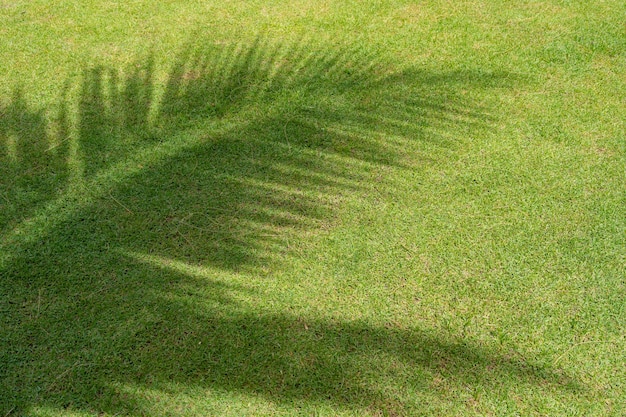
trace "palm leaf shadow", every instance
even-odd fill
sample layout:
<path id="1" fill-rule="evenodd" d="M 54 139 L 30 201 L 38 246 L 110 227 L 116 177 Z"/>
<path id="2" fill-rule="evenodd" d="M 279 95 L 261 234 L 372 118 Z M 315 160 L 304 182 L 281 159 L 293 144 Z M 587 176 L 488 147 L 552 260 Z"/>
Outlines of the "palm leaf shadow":
<path id="1" fill-rule="evenodd" d="M 480 109 L 455 98 L 448 85 L 498 83 L 499 75 L 482 78 L 471 74 L 429 74 L 414 70 L 391 74 L 366 53 L 350 49 L 310 51 L 306 43 L 277 48 L 261 38 L 249 44 L 222 47 L 202 45 L 185 48 L 169 72 L 160 94 L 151 57 L 124 73 L 98 66 L 84 70 L 73 117 L 70 99 L 63 93 L 53 127 L 46 126 L 45 111 L 29 109 L 19 88 L 0 114 L 0 135 L 3 140 L 3 176 L 17 179 L 3 182 L 3 197 L 13 208 L 2 222 L 2 304 L 4 337 L 1 361 L 5 391 L 0 404 L 12 413 L 42 406 L 112 413 L 150 413 L 147 401 L 124 393 L 124 387 L 167 390 L 174 382 L 184 390 L 219 389 L 258 395 L 277 402 L 327 402 L 336 407 L 400 415 L 410 413 L 418 406 L 372 383 L 378 375 L 406 390 L 435 390 L 426 382 L 439 372 L 454 384 L 493 387 L 501 380 L 516 379 L 530 385 L 549 384 L 563 388 L 575 385 L 559 372 L 500 355 L 494 350 L 460 340 L 442 340 L 418 329 L 379 328 L 364 322 L 333 321 L 257 311 L 253 314 L 232 295 L 250 290 L 207 278 L 206 268 L 259 273 L 270 263 L 280 262 L 286 237 L 317 229 L 333 215 L 336 196 L 357 190 L 375 167 L 403 165 L 403 143 L 415 139 L 441 146 L 454 146 L 436 131 L 458 124 L 489 124 L 489 117 Z M 414 371 L 395 377 L 382 358 L 390 358 Z M 374 104 L 366 102 L 374 90 L 381 98 Z M 422 92 L 404 95 L 417 82 Z"/>

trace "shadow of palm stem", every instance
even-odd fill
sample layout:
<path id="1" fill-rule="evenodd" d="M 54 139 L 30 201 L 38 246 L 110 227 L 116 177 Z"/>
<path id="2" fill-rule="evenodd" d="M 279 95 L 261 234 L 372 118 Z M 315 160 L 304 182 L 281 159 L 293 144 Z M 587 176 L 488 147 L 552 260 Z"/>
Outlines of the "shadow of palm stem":
<path id="1" fill-rule="evenodd" d="M 332 218 L 336 202 L 342 194 L 356 191 L 380 167 L 404 166 L 410 143 L 417 142 L 430 149 L 455 146 L 443 132 L 451 125 L 471 127 L 490 123 L 487 113 L 454 95 L 459 86 L 481 88 L 502 84 L 506 76 L 469 73 L 430 74 L 414 70 L 395 72 L 366 53 L 350 49 L 310 50 L 304 43 L 279 48 L 262 39 L 247 44 L 219 47 L 212 45 L 189 46 L 179 55 L 163 83 L 157 81 L 155 63 L 149 58 L 123 74 L 109 67 L 86 68 L 76 98 L 64 92 L 49 126 L 43 110 L 31 110 L 19 89 L 0 109 L 0 136 L 2 148 L 0 274 L 2 323 L 1 374 L 5 388 L 0 403 L 10 414 L 42 406 L 112 413 L 152 413 L 148 401 L 124 392 L 127 388 L 172 390 L 217 389 L 257 395 L 276 402 L 329 403 L 335 407 L 396 415 L 412 413 L 418 407 L 406 392 L 439 392 L 429 381 L 441 374 L 453 387 L 472 386 L 494 387 L 499 381 L 513 379 L 529 385 L 550 384 L 564 388 L 573 385 L 561 374 L 462 340 L 444 340 L 414 328 L 380 328 L 361 321 L 344 322 L 266 312 L 262 307 L 237 303 L 232 295 L 250 290 L 210 278 L 218 271 L 256 275 L 281 262 L 285 237 L 297 238 Z"/>

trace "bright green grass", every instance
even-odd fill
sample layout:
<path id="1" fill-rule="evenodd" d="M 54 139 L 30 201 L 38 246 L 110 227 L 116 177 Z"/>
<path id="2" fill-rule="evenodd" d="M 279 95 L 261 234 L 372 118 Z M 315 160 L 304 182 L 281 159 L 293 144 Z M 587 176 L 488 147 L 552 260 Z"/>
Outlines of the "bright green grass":
<path id="1" fill-rule="evenodd" d="M 181 415 L 431 416 L 518 415 L 622 416 L 626 411 L 626 11 L 622 1 L 380 1 L 374 6 L 355 1 L 241 2 L 173 1 L 82 2 L 0 1 L 0 403 L 0 416 Z"/>

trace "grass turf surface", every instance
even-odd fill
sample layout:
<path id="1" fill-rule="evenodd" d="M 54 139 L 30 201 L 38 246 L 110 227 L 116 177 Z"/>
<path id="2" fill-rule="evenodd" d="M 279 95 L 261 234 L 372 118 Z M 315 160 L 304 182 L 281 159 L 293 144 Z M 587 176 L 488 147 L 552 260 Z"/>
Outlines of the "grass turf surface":
<path id="1" fill-rule="evenodd" d="M 626 7 L 619 1 L 421 2 L 387 1 L 365 6 L 357 2 L 172 2 L 36 2 L 0 2 L 0 166 L 0 415 L 623 415 L 625 408 L 626 230 L 625 187 Z"/>

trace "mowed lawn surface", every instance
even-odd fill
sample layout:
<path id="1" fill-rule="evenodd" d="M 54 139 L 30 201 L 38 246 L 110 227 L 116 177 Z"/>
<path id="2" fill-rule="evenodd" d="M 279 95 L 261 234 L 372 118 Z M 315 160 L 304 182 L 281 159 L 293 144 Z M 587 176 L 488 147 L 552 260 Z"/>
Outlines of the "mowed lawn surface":
<path id="1" fill-rule="evenodd" d="M 0 416 L 490 416 L 623 416 L 626 411 L 626 4 L 622 1 L 241 1 L 161 1 L 93 2 L 1 0 L 0 13 Z"/>

